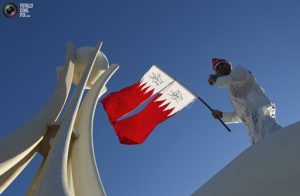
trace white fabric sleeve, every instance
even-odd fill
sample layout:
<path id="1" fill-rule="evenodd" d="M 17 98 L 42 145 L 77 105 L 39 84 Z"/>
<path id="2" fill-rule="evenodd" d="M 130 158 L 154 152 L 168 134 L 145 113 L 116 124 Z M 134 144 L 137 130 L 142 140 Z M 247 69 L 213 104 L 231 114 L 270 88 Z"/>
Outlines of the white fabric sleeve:
<path id="1" fill-rule="evenodd" d="M 242 121 L 240 117 L 234 112 L 224 112 L 221 114 L 223 114 L 221 119 L 222 119 L 224 123 L 228 124 L 233 123 L 241 123 Z"/>
<path id="2" fill-rule="evenodd" d="M 230 84 L 230 75 L 225 76 L 219 77 L 218 77 L 214 85 L 215 86 L 219 88 L 229 88 Z"/>
<path id="3" fill-rule="evenodd" d="M 245 68 L 239 65 L 240 66 L 238 66 L 232 70 L 231 75 L 230 73 L 231 79 L 232 84 L 240 86 L 243 86 L 250 78 L 250 72 Z"/>

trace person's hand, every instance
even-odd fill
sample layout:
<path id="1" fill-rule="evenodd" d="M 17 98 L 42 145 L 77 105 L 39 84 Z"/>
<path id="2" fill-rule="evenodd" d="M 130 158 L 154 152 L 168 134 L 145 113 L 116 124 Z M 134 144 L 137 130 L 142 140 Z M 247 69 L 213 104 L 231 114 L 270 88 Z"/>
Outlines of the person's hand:
<path id="1" fill-rule="evenodd" d="M 213 109 L 212 114 L 215 119 L 219 119 L 223 117 L 223 112 L 218 110 L 214 110 Z"/>
<path id="2" fill-rule="evenodd" d="M 216 82 L 217 78 L 217 76 L 212 74 L 213 75 L 209 75 L 208 83 L 211 85 L 212 85 Z"/>

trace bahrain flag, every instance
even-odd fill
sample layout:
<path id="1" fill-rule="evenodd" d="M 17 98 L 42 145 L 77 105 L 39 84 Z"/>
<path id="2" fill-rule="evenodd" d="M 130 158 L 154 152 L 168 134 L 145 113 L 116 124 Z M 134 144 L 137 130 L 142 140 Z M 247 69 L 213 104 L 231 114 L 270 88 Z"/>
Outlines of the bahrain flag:
<path id="1" fill-rule="evenodd" d="M 155 94 L 159 92 L 172 82 L 174 79 L 154 65 L 144 74 L 144 75 L 140 81 L 117 92 L 111 93 L 101 100 L 104 108 L 109 118 L 110 123 L 112 124 L 122 117 L 129 113 L 153 96 Z"/>
<path id="2" fill-rule="evenodd" d="M 156 95 L 154 97 L 146 106 L 143 110 L 136 114 L 127 118 L 114 122 L 113 126 L 119 138 L 120 143 L 129 145 L 136 144 L 142 144 L 145 140 L 157 125 L 169 118 L 195 100 L 198 97 L 178 82 L 177 81 L 173 81 L 166 87 Z"/>

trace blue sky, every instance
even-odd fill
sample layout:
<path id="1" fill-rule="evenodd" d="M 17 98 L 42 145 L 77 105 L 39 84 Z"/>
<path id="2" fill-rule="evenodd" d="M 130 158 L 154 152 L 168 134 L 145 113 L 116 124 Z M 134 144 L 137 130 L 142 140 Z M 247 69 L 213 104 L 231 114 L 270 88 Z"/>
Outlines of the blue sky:
<path id="1" fill-rule="evenodd" d="M 133 0 L 121 1 L 112 0 L 108 1 L 97 0 L 83 1 L 73 1 L 25 1 L 25 3 L 34 3 L 34 7 L 31 11 L 31 18 L 18 18 L 10 19 L 0 16 L 1 29 L 0 34 L 1 68 L 0 87 L 1 91 L 0 102 L 0 138 L 5 137 L 31 118 L 49 98 L 55 85 L 57 66 L 63 65 L 65 58 L 66 42 L 72 41 L 76 48 L 84 46 L 95 46 L 98 40 L 104 41 L 102 49 L 111 63 L 119 64 L 120 68 L 107 85 L 109 92 L 113 92 L 138 81 L 152 64 L 156 64 L 202 97 L 214 108 L 226 111 L 233 110 L 226 90 L 213 88 L 206 83 L 211 70 L 211 58 L 216 57 L 228 59 L 235 65 L 242 64 L 254 73 L 257 79 L 277 106 L 277 118 L 282 127 L 300 120 L 300 115 L 298 111 L 300 98 L 299 83 L 299 62 L 300 24 L 299 1 L 268 0 L 264 1 L 222 1 L 210 0 L 196 1 L 160 0 L 144 1 Z M 170 195 L 175 196 L 190 195 L 240 153 L 250 146 L 247 131 L 243 124 L 229 125 L 233 133 L 228 133 L 219 122 L 213 119 L 209 111 L 198 101 L 157 127 L 143 145 L 126 146 L 119 143 L 100 103 L 96 111 L 94 129 L 95 149 L 98 166 L 105 189 L 109 196 L 137 196 Z M 3 195 L 24 195 L 41 160 L 39 154 Z M 8 1 L 1 1 L 1 7 Z M 12 1 L 17 4 L 21 1 Z"/>

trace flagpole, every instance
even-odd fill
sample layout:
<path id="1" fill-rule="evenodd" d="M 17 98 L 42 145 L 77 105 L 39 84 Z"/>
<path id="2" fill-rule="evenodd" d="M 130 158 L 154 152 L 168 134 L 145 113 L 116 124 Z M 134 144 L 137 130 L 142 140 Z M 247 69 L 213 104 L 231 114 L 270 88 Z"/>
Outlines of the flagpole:
<path id="1" fill-rule="evenodd" d="M 174 81 L 172 83 L 176 81 L 178 82 L 193 94 L 208 108 L 212 113 L 213 111 L 213 109 L 199 96 L 195 93 L 190 90 L 190 89 L 185 87 L 185 85 L 180 82 L 175 78 L 174 77 Z M 217 118 L 221 123 L 227 130 L 229 132 L 231 132 L 231 129 L 226 125 L 222 119 L 218 118 Z"/>
<path id="2" fill-rule="evenodd" d="M 197 98 L 212 112 L 213 112 L 213 110 L 201 97 L 197 95 Z M 229 132 L 231 132 L 230 128 L 224 123 L 224 121 L 219 118 L 217 118 L 223 125 L 228 131 Z"/>

